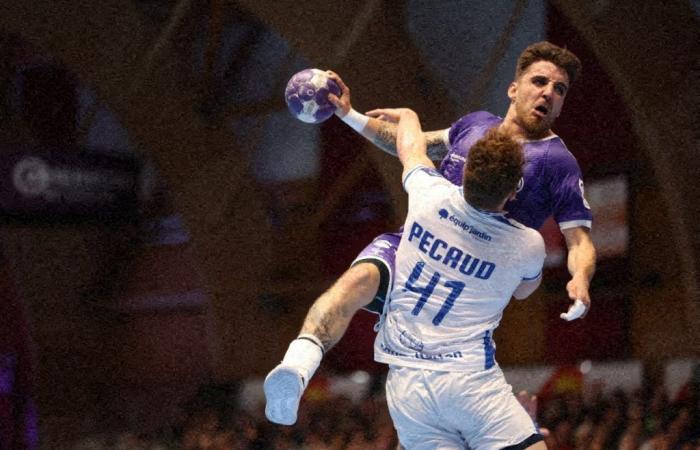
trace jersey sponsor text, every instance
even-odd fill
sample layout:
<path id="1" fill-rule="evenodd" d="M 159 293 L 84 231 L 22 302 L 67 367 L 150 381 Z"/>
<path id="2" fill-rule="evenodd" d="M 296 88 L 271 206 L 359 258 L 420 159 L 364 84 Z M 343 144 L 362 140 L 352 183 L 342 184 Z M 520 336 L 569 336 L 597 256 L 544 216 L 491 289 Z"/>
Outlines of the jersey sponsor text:
<path id="1" fill-rule="evenodd" d="M 489 279 L 493 273 L 496 267 L 494 263 L 475 257 L 437 237 L 432 233 L 416 221 L 411 226 L 408 241 L 414 243 L 420 251 L 435 261 L 439 261 L 450 268 L 459 270 L 462 274 L 485 280 Z"/>

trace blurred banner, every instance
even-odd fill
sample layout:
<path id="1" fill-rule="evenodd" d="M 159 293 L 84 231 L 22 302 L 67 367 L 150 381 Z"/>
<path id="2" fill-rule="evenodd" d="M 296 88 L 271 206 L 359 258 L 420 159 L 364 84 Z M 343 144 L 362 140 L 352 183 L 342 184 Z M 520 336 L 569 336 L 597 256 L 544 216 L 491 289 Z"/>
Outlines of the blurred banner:
<path id="1" fill-rule="evenodd" d="M 585 196 L 590 206 L 593 216 L 593 226 L 591 232 L 591 237 L 595 245 L 598 260 L 621 258 L 627 258 L 629 243 L 629 229 L 628 210 L 629 206 L 628 181 L 626 175 L 616 175 L 587 181 L 585 187 Z M 568 252 L 564 238 L 557 223 L 550 217 L 539 230 L 544 239 L 546 247 L 545 267 L 560 267 L 565 265 Z"/>
<path id="2" fill-rule="evenodd" d="M 47 222 L 91 220 L 117 220 L 132 217 L 137 211 L 140 187 L 140 163 L 134 157 L 107 155 L 79 147 L 61 148 L 23 146 L 5 147 L 0 150 L 3 156 L 0 160 L 0 216 L 4 220 L 11 219 Z"/>

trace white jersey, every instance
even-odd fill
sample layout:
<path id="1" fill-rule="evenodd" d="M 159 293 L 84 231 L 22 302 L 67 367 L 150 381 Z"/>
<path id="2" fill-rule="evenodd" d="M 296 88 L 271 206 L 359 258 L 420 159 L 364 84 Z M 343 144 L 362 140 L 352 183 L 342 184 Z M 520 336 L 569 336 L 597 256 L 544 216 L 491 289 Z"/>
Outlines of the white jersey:
<path id="1" fill-rule="evenodd" d="M 514 291 L 523 280 L 534 280 L 540 277 L 545 254 L 543 239 L 538 232 L 498 213 L 481 211 L 469 205 L 464 199 L 462 188 L 451 183 L 433 168 L 418 166 L 404 176 L 403 185 L 409 196 L 408 212 L 396 259 L 396 278 L 374 345 L 375 361 L 394 365 L 436 370 L 473 372 L 488 369 L 495 365 L 493 334 Z"/>

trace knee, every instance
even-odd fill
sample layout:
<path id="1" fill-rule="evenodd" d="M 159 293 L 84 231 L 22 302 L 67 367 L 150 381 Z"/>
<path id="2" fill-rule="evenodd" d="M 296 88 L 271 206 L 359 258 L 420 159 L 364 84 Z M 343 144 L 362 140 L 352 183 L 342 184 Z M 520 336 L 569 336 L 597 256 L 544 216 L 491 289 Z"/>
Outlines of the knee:
<path id="1" fill-rule="evenodd" d="M 347 286 L 356 289 L 371 291 L 373 296 L 376 291 L 380 282 L 380 271 L 374 264 L 368 263 L 360 263 L 353 266 L 346 271 L 342 277 L 346 283 Z"/>
<path id="2" fill-rule="evenodd" d="M 349 313 L 353 313 L 370 303 L 374 298 L 377 292 L 380 281 L 380 273 L 375 265 L 364 263 L 360 263 L 348 269 L 336 282 L 333 286 L 322 295 L 321 299 L 326 302 L 331 302 L 336 305 L 341 307 Z"/>

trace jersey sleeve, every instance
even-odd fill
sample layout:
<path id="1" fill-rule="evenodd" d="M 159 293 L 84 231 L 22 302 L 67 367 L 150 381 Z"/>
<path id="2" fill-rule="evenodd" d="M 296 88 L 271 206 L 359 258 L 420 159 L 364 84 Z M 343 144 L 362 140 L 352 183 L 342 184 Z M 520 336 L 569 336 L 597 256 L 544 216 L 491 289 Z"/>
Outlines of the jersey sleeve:
<path id="1" fill-rule="evenodd" d="M 592 225 L 592 215 L 590 207 L 585 198 L 583 181 L 580 168 L 575 158 L 566 148 L 564 147 L 550 154 L 548 163 L 549 189 L 552 195 L 553 216 L 561 229 L 573 228 L 582 226 L 590 229 Z"/>
<path id="2" fill-rule="evenodd" d="M 410 211 L 419 211 L 431 204 L 437 199 L 443 198 L 448 195 L 451 190 L 455 187 L 434 168 L 418 165 L 405 174 L 403 181 L 404 188 L 408 194 L 408 206 Z"/>
<path id="3" fill-rule="evenodd" d="M 428 192 L 436 189 L 440 189 L 441 186 L 448 186 L 451 184 L 434 168 L 421 165 L 417 165 L 404 175 L 402 182 L 405 190 L 409 195 L 418 194 L 421 192 Z"/>
<path id="4" fill-rule="evenodd" d="M 527 244 L 525 253 L 524 268 L 522 279 L 526 281 L 536 280 L 542 276 L 542 270 L 546 254 L 544 241 L 540 233 L 533 229 L 527 229 Z"/>

